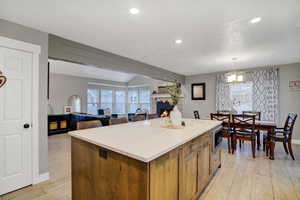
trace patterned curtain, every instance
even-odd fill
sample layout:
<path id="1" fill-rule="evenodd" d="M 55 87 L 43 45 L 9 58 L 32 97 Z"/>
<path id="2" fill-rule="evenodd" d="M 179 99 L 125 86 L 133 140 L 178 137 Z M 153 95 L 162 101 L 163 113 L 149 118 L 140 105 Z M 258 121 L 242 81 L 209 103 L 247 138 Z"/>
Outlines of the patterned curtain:
<path id="1" fill-rule="evenodd" d="M 217 75 L 216 97 L 216 106 L 217 110 L 232 110 L 232 103 L 230 99 L 230 84 L 226 83 L 227 79 L 225 74 L 219 74 Z"/>
<path id="2" fill-rule="evenodd" d="M 278 69 L 274 67 L 270 68 L 250 71 L 245 72 L 244 77 L 244 81 L 252 83 L 252 110 L 261 112 L 261 120 L 273 121 L 278 122 L 279 118 L 279 76 Z M 222 110 L 226 109 L 233 110 L 233 103 L 230 99 L 230 84 L 240 84 L 238 83 L 226 83 L 226 74 L 217 74 L 216 101 L 216 108 Z"/>
<path id="3" fill-rule="evenodd" d="M 252 81 L 253 85 L 253 109 L 259 111 L 261 111 L 261 116 L 262 120 L 274 121 L 278 122 L 279 118 L 279 76 L 278 69 L 272 68 L 270 69 L 260 70 L 256 70 L 248 73 L 247 79 Z"/>

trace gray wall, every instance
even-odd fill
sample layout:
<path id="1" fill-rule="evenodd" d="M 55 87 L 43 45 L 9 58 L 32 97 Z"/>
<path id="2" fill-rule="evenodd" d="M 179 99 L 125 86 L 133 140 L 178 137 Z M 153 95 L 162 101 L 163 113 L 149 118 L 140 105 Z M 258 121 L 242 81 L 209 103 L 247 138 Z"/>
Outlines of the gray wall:
<path id="1" fill-rule="evenodd" d="M 68 105 L 68 100 L 70 96 L 74 95 L 78 95 L 81 97 L 82 101 L 82 112 L 87 112 L 87 90 L 89 87 L 89 82 L 106 84 L 120 86 L 127 86 L 127 83 L 118 82 L 103 80 L 85 78 L 79 77 L 60 74 L 50 73 L 50 95 L 49 104 L 50 104 L 54 114 L 59 114 L 63 113 L 63 110 L 64 106 Z M 98 86 L 93 86 L 94 89 Z"/>
<path id="2" fill-rule="evenodd" d="M 22 41 L 34 44 L 41 46 L 40 62 L 39 83 L 39 93 L 40 97 L 39 104 L 39 120 L 40 118 L 39 125 L 40 123 L 39 132 L 39 170 L 40 174 L 48 172 L 48 158 L 47 125 L 47 73 L 48 51 L 48 34 L 43 32 L 42 32 L 13 23 L 0 19 L 0 36 Z"/>
<path id="3" fill-rule="evenodd" d="M 194 110 L 198 110 L 200 114 L 200 117 L 204 117 L 209 116 L 209 114 L 215 110 L 216 104 L 216 74 L 202 74 L 204 75 L 187 76 L 185 82 L 185 89 L 186 87 L 183 109 L 183 116 L 185 117 L 192 118 L 194 117 L 193 112 Z M 191 100 L 191 84 L 194 83 L 204 83 L 202 82 L 206 83 L 206 100 Z"/>
<path id="4" fill-rule="evenodd" d="M 201 75 L 187 76 L 185 81 L 186 85 L 185 98 L 186 96 L 183 111 L 184 117 L 193 117 L 193 110 L 199 110 L 201 117 L 205 117 L 209 115 L 210 112 L 214 112 L 216 109 L 216 73 L 211 74 L 205 74 Z M 289 91 L 288 84 L 289 80 L 300 80 L 300 63 L 291 64 L 279 66 L 279 77 L 280 81 L 279 96 L 280 94 L 279 103 L 280 111 L 279 109 L 280 119 L 282 123 L 284 122 L 288 113 L 291 112 L 298 113 L 296 114 L 300 115 L 300 91 Z M 206 101 L 191 101 L 191 83 L 199 83 L 204 81 L 206 84 Z M 294 139 L 300 139 L 300 116 L 296 122 L 294 133 Z"/>
<path id="5" fill-rule="evenodd" d="M 280 104 L 280 118 L 283 123 L 286 117 L 289 112 L 296 113 L 298 114 L 298 117 L 294 131 L 294 137 L 292 138 L 300 140 L 300 91 L 293 91 L 289 90 L 288 85 L 290 80 L 300 80 L 300 63 L 296 63 L 298 64 L 285 65 L 281 66 L 280 69 L 280 92 L 279 90 L 280 98 L 279 97 Z"/>
<path id="6" fill-rule="evenodd" d="M 88 46 L 72 41 L 64 39 L 54 35 L 49 34 L 49 58 L 67 61 L 77 63 L 96 66 L 102 68 L 118 71 L 130 73 L 134 73 L 151 77 L 151 78 L 168 81 L 180 80 L 180 81 L 184 82 L 184 76 L 144 63 L 121 56 L 108 52 L 101 50 Z"/>

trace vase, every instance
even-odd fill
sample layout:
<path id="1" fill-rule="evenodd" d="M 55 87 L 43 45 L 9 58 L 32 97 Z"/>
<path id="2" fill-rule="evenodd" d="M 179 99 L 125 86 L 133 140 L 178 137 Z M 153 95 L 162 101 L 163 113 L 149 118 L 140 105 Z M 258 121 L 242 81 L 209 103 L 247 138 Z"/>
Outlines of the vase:
<path id="1" fill-rule="evenodd" d="M 170 119 L 173 126 L 177 127 L 181 126 L 182 122 L 182 115 L 177 106 L 176 104 L 170 114 Z"/>

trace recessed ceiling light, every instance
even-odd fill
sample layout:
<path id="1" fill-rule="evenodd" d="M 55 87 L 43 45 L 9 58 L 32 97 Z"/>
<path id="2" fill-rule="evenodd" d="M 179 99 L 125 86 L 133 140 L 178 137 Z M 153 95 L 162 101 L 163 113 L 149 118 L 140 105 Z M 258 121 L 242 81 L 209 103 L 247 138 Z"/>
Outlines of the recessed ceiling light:
<path id="1" fill-rule="evenodd" d="M 175 40 L 176 45 L 177 44 L 181 44 L 183 41 L 180 39 L 176 39 L 178 40 Z"/>
<path id="2" fill-rule="evenodd" d="M 250 23 L 254 24 L 260 22 L 261 20 L 261 18 L 260 17 L 256 17 L 252 19 L 251 18 Z"/>
<path id="3" fill-rule="evenodd" d="M 139 13 L 140 12 L 139 9 L 135 8 L 131 8 L 130 11 L 131 14 L 135 15 Z"/>

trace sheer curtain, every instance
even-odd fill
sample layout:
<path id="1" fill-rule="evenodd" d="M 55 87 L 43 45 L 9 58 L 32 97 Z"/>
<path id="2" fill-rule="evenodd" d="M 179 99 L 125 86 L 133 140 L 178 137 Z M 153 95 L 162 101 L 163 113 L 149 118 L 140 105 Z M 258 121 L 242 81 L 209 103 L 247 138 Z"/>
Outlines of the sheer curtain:
<path id="1" fill-rule="evenodd" d="M 260 111 L 262 120 L 273 121 L 278 122 L 278 118 L 279 102 L 278 103 L 279 95 L 278 93 L 279 89 L 279 78 L 278 70 L 274 67 L 270 68 L 248 71 L 244 73 L 244 81 L 236 83 L 227 83 L 226 74 L 217 74 L 216 101 L 216 108 L 219 110 L 232 110 L 237 113 L 241 113 L 243 110 L 247 110 Z"/>

